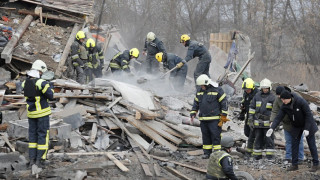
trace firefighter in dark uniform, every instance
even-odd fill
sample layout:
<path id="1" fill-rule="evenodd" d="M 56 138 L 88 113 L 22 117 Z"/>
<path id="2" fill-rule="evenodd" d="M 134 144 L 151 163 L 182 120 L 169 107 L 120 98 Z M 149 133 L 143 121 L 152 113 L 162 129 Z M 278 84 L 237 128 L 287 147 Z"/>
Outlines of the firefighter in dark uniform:
<path id="1" fill-rule="evenodd" d="M 264 78 L 260 83 L 261 91 L 256 94 L 252 100 L 250 105 L 248 122 L 251 129 L 254 129 L 255 133 L 255 137 L 253 154 L 256 160 L 262 159 L 262 151 L 265 146 L 266 150 L 266 156 L 268 160 L 272 160 L 274 153 L 274 140 L 273 136 L 269 137 L 266 137 L 266 133 L 270 127 L 271 122 L 270 121 L 271 113 L 274 101 L 275 101 L 275 95 L 271 93 L 272 84 L 270 80 Z"/>
<path id="2" fill-rule="evenodd" d="M 285 90 L 279 95 L 283 103 L 269 130 L 267 132 L 267 136 L 271 136 L 274 130 L 279 124 L 286 114 L 288 116 L 291 122 L 292 126 L 290 133 L 292 136 L 292 165 L 286 171 L 294 171 L 298 170 L 298 162 L 299 146 L 302 134 L 306 137 L 309 149 L 311 153 L 313 165 L 310 172 L 316 172 L 319 168 L 318 150 L 316 145 L 315 134 L 318 130 L 318 128 L 311 111 L 307 101 L 301 97 L 300 97 L 295 94 L 293 94 L 286 90 Z"/>
<path id="3" fill-rule="evenodd" d="M 245 120 L 244 133 L 248 138 L 247 144 L 246 153 L 245 152 L 246 157 L 250 157 L 252 154 L 253 150 L 253 146 L 255 138 L 255 134 L 254 129 L 250 129 L 248 121 L 249 115 L 249 108 L 251 101 L 255 95 L 258 91 L 258 90 L 259 89 L 255 88 L 254 81 L 250 78 L 246 78 L 242 84 L 242 89 L 244 90 L 243 97 L 241 104 L 241 110 L 239 118 L 241 121 Z"/>
<path id="4" fill-rule="evenodd" d="M 188 67 L 184 60 L 178 56 L 174 54 L 170 53 L 167 53 L 167 56 L 164 56 L 162 52 L 158 53 L 157 53 L 155 57 L 160 62 L 162 62 L 164 67 L 170 70 L 176 67 L 177 67 L 177 69 L 170 72 L 170 82 L 173 86 L 175 90 L 183 90 L 183 87 L 185 82 L 188 69 Z"/>
<path id="5" fill-rule="evenodd" d="M 40 60 L 36 60 L 33 64 L 31 69 L 28 73 L 28 78 L 21 84 L 24 89 L 24 95 L 26 99 L 27 105 L 27 113 L 29 125 L 29 152 L 30 166 L 35 164 L 39 167 L 44 167 L 44 162 L 45 162 L 49 145 L 49 130 L 50 126 L 49 121 L 49 115 L 51 114 L 51 110 L 49 105 L 48 100 L 53 100 L 54 93 L 53 89 L 48 82 L 40 78 L 43 72 L 47 71 L 47 67 L 45 63 Z"/>
<path id="6" fill-rule="evenodd" d="M 133 58 L 138 58 L 139 56 L 139 50 L 136 48 L 131 48 L 133 49 L 123 51 L 122 53 L 120 52 L 114 56 L 110 62 L 109 66 L 111 69 L 112 73 L 119 73 L 123 71 L 130 73 L 131 72 L 129 66 L 130 60 Z"/>
<path id="7" fill-rule="evenodd" d="M 155 74 L 159 73 L 159 64 L 156 59 L 155 56 L 157 53 L 162 52 L 166 57 L 166 51 L 163 42 L 159 40 L 153 32 L 149 32 L 145 41 L 145 43 L 143 51 L 143 55 L 147 55 L 146 62 L 146 72 L 149 74 Z"/>
<path id="8" fill-rule="evenodd" d="M 205 46 L 203 44 L 196 41 L 191 41 L 189 36 L 187 34 L 183 34 L 181 37 L 180 42 L 181 44 L 182 42 L 185 47 L 188 47 L 187 56 L 186 54 L 185 61 L 187 62 L 196 57 L 199 57 L 199 61 L 194 72 L 194 78 L 195 82 L 196 80 L 201 74 L 206 74 L 210 78 L 209 71 L 211 60 L 211 56 L 209 52 Z"/>
<path id="9" fill-rule="evenodd" d="M 228 121 L 227 116 L 228 112 L 227 101 L 226 95 L 221 87 L 218 87 L 217 83 L 212 81 L 207 75 L 203 74 L 198 77 L 195 84 L 201 87 L 197 92 L 194 101 L 192 109 L 190 113 L 191 123 L 193 123 L 193 120 L 199 110 L 200 129 L 201 127 L 203 146 L 204 155 L 201 157 L 204 159 L 208 159 L 213 150 L 220 150 L 221 148 L 220 142 L 221 138 L 222 124 Z"/>
<path id="10" fill-rule="evenodd" d="M 85 47 L 85 39 L 86 37 L 84 32 L 83 31 L 79 31 L 76 35 L 76 39 L 75 40 L 71 46 L 71 52 L 70 52 L 72 64 L 73 65 L 75 69 L 77 74 L 76 81 L 82 84 L 85 82 L 85 77 L 84 70 L 85 66 L 84 66 L 87 59 L 87 51 Z"/>
<path id="11" fill-rule="evenodd" d="M 88 83 L 93 80 L 93 75 L 97 78 L 101 77 L 102 75 L 102 70 L 104 66 L 104 58 L 103 51 L 101 45 L 95 45 L 95 41 L 93 39 L 89 38 L 86 43 L 86 47 L 88 52 L 88 59 L 86 63 L 85 64 L 85 73 L 86 75 L 85 82 Z"/>
<path id="12" fill-rule="evenodd" d="M 231 179 L 232 180 L 236 180 L 238 179 L 235 174 L 233 170 L 233 160 L 230 154 L 232 146 L 234 145 L 234 141 L 232 137 L 228 136 L 222 136 L 221 141 L 221 150 L 215 151 L 211 154 L 208 165 L 206 178 L 210 180 L 227 180 Z"/>

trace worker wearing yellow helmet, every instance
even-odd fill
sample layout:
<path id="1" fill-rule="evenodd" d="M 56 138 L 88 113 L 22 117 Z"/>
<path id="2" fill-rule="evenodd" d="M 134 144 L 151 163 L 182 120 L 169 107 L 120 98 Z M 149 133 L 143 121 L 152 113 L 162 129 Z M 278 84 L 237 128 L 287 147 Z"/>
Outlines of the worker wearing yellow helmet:
<path id="1" fill-rule="evenodd" d="M 132 49 L 117 53 L 112 59 L 109 64 L 109 66 L 111 69 L 112 73 L 125 71 L 125 72 L 129 73 L 131 72 L 129 66 L 130 60 L 133 58 L 138 58 L 139 56 L 139 50 L 136 48 L 132 48 Z"/>
<path id="2" fill-rule="evenodd" d="M 87 56 L 88 54 L 87 62 L 86 60 L 84 72 L 85 72 L 85 83 L 87 83 L 93 80 L 93 76 L 94 77 L 98 78 L 102 76 L 102 71 L 104 67 L 104 56 L 102 46 L 101 44 L 96 45 L 96 43 L 94 39 L 90 38 L 86 41 Z"/>
<path id="3" fill-rule="evenodd" d="M 76 71 L 76 81 L 82 84 L 85 82 L 84 65 L 84 64 L 87 59 L 87 52 L 85 47 L 86 37 L 86 36 L 84 31 L 78 31 L 76 35 L 75 40 L 71 46 L 70 56 L 72 63 L 74 71 Z"/>
<path id="4" fill-rule="evenodd" d="M 159 73 L 159 64 L 156 59 L 155 56 L 157 53 L 162 52 L 165 57 L 166 55 L 166 51 L 163 42 L 159 40 L 153 32 L 149 32 L 147 35 L 143 51 L 143 55 L 147 55 L 146 62 L 146 69 L 147 73 L 151 74 L 152 73 Z"/>
<path id="5" fill-rule="evenodd" d="M 207 49 L 203 44 L 193 40 L 190 40 L 190 36 L 186 34 L 183 34 L 180 38 L 180 43 L 182 43 L 185 47 L 189 47 L 188 48 L 187 54 L 184 60 L 187 62 L 196 57 L 200 58 L 199 59 L 199 61 L 194 72 L 194 80 L 196 83 L 196 79 L 202 74 L 205 74 L 210 77 L 209 73 L 209 69 L 211 61 L 211 56 Z"/>
<path id="6" fill-rule="evenodd" d="M 166 57 L 162 52 L 155 54 L 156 59 L 161 63 L 162 62 L 164 67 L 170 70 L 174 68 L 176 69 L 170 72 L 170 82 L 174 88 L 175 90 L 179 91 L 183 90 L 183 88 L 185 81 L 188 69 L 188 67 L 184 60 L 178 56 L 172 53 L 167 53 Z"/>

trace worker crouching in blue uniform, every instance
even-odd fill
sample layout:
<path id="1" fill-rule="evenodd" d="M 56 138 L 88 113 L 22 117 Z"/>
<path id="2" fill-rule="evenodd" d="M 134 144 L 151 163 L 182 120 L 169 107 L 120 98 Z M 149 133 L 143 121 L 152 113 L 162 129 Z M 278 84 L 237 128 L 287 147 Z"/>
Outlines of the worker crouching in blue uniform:
<path id="1" fill-rule="evenodd" d="M 201 87 L 198 91 L 194 100 L 193 106 L 190 115 L 191 119 L 191 123 L 193 123 L 193 120 L 199 110 L 200 129 L 201 127 L 203 146 L 204 155 L 201 157 L 204 159 L 208 159 L 213 150 L 221 150 L 221 145 L 220 145 L 222 126 L 224 122 L 228 121 L 227 116 L 228 111 L 226 95 L 221 87 L 218 87 L 218 83 L 213 82 L 207 75 L 203 74 L 198 77 L 195 84 Z"/>
<path id="2" fill-rule="evenodd" d="M 35 164 L 39 167 L 44 168 L 46 158 L 49 145 L 49 130 L 50 126 L 49 121 L 49 115 L 51 114 L 51 110 L 49 105 L 48 100 L 53 100 L 54 93 L 53 89 L 48 82 L 40 78 L 43 72 L 47 71 L 47 67 L 45 63 L 40 60 L 36 60 L 33 64 L 31 69 L 28 73 L 28 78 L 21 84 L 24 89 L 24 95 L 26 99 L 27 105 L 27 113 L 29 125 L 29 157 L 30 161 L 29 165 L 31 166 Z"/>

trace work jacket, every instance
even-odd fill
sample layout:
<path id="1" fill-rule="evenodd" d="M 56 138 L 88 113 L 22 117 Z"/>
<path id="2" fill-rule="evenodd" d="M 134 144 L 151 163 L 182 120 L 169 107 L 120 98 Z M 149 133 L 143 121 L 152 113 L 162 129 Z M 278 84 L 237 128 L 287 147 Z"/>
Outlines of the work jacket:
<path id="1" fill-rule="evenodd" d="M 236 180 L 237 178 L 234 173 L 233 168 L 233 161 L 231 156 L 226 151 L 222 150 L 218 151 L 214 151 L 211 155 L 209 161 L 207 170 L 207 174 L 208 174 L 210 179 L 229 179 Z"/>
<path id="2" fill-rule="evenodd" d="M 147 56 L 151 56 L 155 58 L 155 55 L 160 52 L 161 52 L 165 55 L 166 55 L 166 51 L 162 41 L 161 41 L 157 38 L 154 39 L 154 40 L 150 42 L 146 39 L 145 42 L 144 49 L 142 50 L 147 51 Z"/>
<path id="3" fill-rule="evenodd" d="M 254 127 L 257 128 L 269 128 L 270 126 L 270 120 L 271 112 L 274 100 L 275 100 L 275 95 L 270 92 L 270 91 L 267 93 L 263 93 L 262 90 L 256 94 L 252 100 L 250 105 L 249 112 L 249 120 L 248 118 L 249 123 L 253 123 Z"/>
<path id="4" fill-rule="evenodd" d="M 227 100 L 226 95 L 221 87 L 213 87 L 210 83 L 205 90 L 200 89 L 197 93 L 195 98 L 194 101 L 191 113 L 197 113 L 199 109 L 199 120 L 218 120 L 220 119 L 220 115 L 225 115 L 225 117 L 228 113 Z"/>
<path id="5" fill-rule="evenodd" d="M 110 67 L 110 68 L 114 69 L 123 70 L 127 72 L 130 72 L 129 64 L 130 60 L 130 54 L 129 50 L 126 50 L 121 53 L 122 52 L 120 52 L 114 56 L 109 65 Z"/>
<path id="6" fill-rule="evenodd" d="M 241 113 L 243 113 L 247 115 L 246 118 L 247 120 L 249 117 L 249 107 L 251 102 L 253 98 L 259 90 L 257 88 L 253 88 L 255 89 L 252 89 L 251 93 L 249 93 L 249 94 L 244 91 L 243 96 L 243 100 L 242 98 L 241 104 L 243 107 L 244 108 Z"/>
<path id="7" fill-rule="evenodd" d="M 49 105 L 48 100 L 53 100 L 53 97 L 54 93 L 53 89 L 48 82 L 42 79 L 34 78 L 29 78 L 24 81 L 23 80 L 22 86 L 24 89 L 24 95 L 26 99 L 27 105 L 27 114 L 28 118 L 38 118 L 50 115 L 51 114 L 51 110 Z"/>
<path id="8" fill-rule="evenodd" d="M 87 51 L 84 44 L 77 40 L 75 40 L 71 46 L 70 56 L 74 66 L 79 66 L 83 67 L 88 57 L 87 56 Z"/>
<path id="9" fill-rule="evenodd" d="M 88 57 L 87 66 L 90 68 L 98 69 L 97 68 L 104 65 L 104 57 L 103 50 L 101 46 L 102 45 L 99 45 L 94 48 L 93 47 L 93 51 L 88 50 Z"/>
<path id="10" fill-rule="evenodd" d="M 208 51 L 206 47 L 203 44 L 196 41 L 193 41 L 189 40 L 191 41 L 187 41 L 189 47 L 188 48 L 187 54 L 185 58 L 186 63 L 187 62 L 196 57 L 199 57 L 199 60 L 210 62 L 211 62 L 211 56 Z"/>
<path id="11" fill-rule="evenodd" d="M 167 53 L 166 59 L 163 64 L 164 64 L 164 67 L 170 70 L 174 68 L 178 63 L 182 62 L 182 58 L 180 58 L 180 57 L 176 55 L 171 53 Z M 178 68 L 174 70 L 170 73 L 170 77 L 174 77 L 178 75 L 178 73 L 185 74 L 187 74 L 188 67 L 187 64 L 185 64 L 180 68 Z"/>

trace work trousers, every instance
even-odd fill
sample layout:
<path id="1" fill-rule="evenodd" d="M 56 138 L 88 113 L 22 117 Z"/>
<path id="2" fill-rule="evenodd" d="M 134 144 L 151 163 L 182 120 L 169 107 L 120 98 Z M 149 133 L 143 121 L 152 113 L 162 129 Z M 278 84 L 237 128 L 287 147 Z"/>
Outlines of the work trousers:
<path id="1" fill-rule="evenodd" d="M 39 160 L 42 159 L 46 159 L 48 149 L 49 145 L 49 130 L 50 126 L 49 121 L 49 116 L 43 116 L 45 117 L 35 118 L 30 118 L 28 119 L 29 125 L 29 159 Z"/>
<path id="2" fill-rule="evenodd" d="M 221 148 L 220 142 L 221 140 L 221 134 L 222 128 L 218 126 L 219 120 L 201 120 L 200 122 L 200 126 L 202 134 L 203 148 L 204 154 L 210 154 L 212 153 L 212 149 L 215 150 L 220 150 Z"/>
<path id="3" fill-rule="evenodd" d="M 313 159 L 313 165 L 315 166 L 319 165 L 319 162 L 317 148 L 315 138 L 315 134 L 311 134 L 306 137 L 306 138 L 311 155 Z M 302 129 L 297 138 L 293 136 L 292 137 L 292 165 L 298 165 L 298 161 L 299 147 L 300 142 L 303 130 Z"/>
<path id="4" fill-rule="evenodd" d="M 267 159 L 269 159 L 273 158 L 274 152 L 274 138 L 273 134 L 269 137 L 266 136 L 266 132 L 268 131 L 268 128 L 255 128 L 255 138 L 253 154 L 256 160 L 257 159 L 261 159 L 262 157 L 262 151 L 265 146 L 266 150 L 266 155 Z"/>
<path id="5" fill-rule="evenodd" d="M 288 159 L 292 160 L 292 140 L 293 138 L 289 131 L 284 130 L 285 140 L 286 141 L 285 144 L 286 153 L 285 155 L 285 159 Z M 304 147 L 303 138 L 304 136 L 302 135 L 300 139 L 299 150 L 298 159 L 300 160 L 304 160 Z"/>
<path id="6" fill-rule="evenodd" d="M 173 86 L 175 90 L 179 91 L 183 90 L 185 81 L 186 80 L 187 70 L 188 69 L 182 69 L 177 71 L 174 77 L 170 76 L 170 82 Z"/>
<path id="7" fill-rule="evenodd" d="M 253 149 L 255 138 L 255 129 L 251 130 L 249 127 L 249 135 L 247 143 L 247 147 L 246 152 L 251 155 L 253 153 Z"/>
<path id="8" fill-rule="evenodd" d="M 196 79 L 202 74 L 205 74 L 209 76 L 207 77 L 210 77 L 209 72 L 210 65 L 211 61 L 211 57 L 210 54 L 206 54 L 202 56 L 199 59 L 199 61 L 194 72 L 194 80 L 196 83 Z"/>
<path id="9" fill-rule="evenodd" d="M 82 67 L 78 66 L 74 66 L 76 71 L 76 81 L 81 84 L 84 84 L 85 80 L 85 76 L 84 69 Z"/>
<path id="10" fill-rule="evenodd" d="M 148 53 L 146 60 L 146 72 L 149 74 L 158 74 L 159 72 L 159 62 L 156 60 L 155 55 L 149 55 Z"/>

